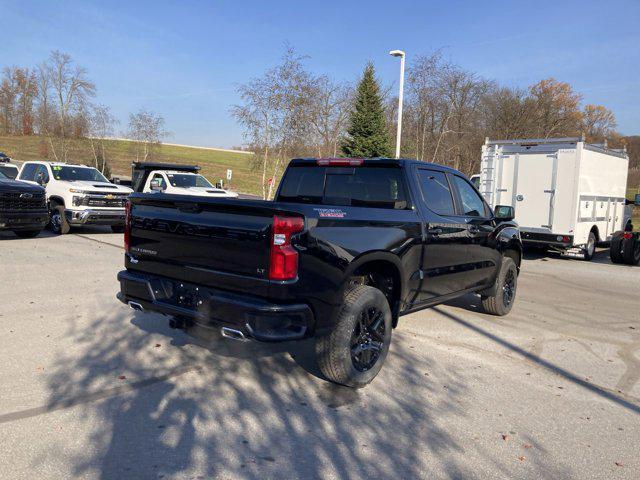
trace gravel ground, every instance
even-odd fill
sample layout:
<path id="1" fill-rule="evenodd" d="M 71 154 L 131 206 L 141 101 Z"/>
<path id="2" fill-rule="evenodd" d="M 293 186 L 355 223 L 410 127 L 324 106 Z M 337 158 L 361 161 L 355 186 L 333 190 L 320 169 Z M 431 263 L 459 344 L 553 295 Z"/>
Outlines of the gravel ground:
<path id="1" fill-rule="evenodd" d="M 213 338 L 199 341 L 169 327 L 165 317 L 132 311 L 115 300 L 118 285 L 115 277 L 123 262 L 120 236 L 103 229 L 86 229 L 67 236 L 16 240 L 9 233 L 0 235 L 0 477 L 9 479 L 70 478 L 431 478 L 638 478 L 640 463 L 640 268 L 611 264 L 604 250 L 590 263 L 553 256 L 529 257 L 523 264 L 516 307 L 508 317 L 498 318 L 483 314 L 478 298 L 471 296 L 402 318 L 394 334 L 390 355 L 379 377 L 365 389 L 354 391 L 319 380 L 308 343 L 270 346 Z"/>

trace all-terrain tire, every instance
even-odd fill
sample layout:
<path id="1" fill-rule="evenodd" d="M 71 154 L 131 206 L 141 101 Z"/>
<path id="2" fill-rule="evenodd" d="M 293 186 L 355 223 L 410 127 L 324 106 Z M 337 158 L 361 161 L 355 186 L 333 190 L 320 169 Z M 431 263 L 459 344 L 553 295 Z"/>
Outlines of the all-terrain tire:
<path id="1" fill-rule="evenodd" d="M 391 340 L 392 322 L 392 315 L 387 299 L 381 291 L 373 287 L 361 285 L 357 285 L 347 290 L 340 312 L 331 332 L 318 338 L 316 342 L 316 354 L 318 365 L 323 374 L 328 380 L 343 385 L 355 388 L 363 387 L 372 381 L 379 372 L 388 353 Z M 379 340 L 376 344 L 381 344 L 377 358 L 371 367 L 363 371 L 361 366 L 357 369 L 356 362 L 352 357 L 354 338 L 361 329 L 360 322 L 365 317 L 374 311 L 380 314 L 374 323 L 378 325 L 377 331 Z"/>
<path id="2" fill-rule="evenodd" d="M 624 238 L 622 241 L 622 252 L 623 262 L 628 265 L 638 265 L 640 262 L 640 236 L 632 235 L 628 238 Z"/>
<path id="3" fill-rule="evenodd" d="M 503 257 L 500 271 L 496 279 L 496 290 L 494 296 L 482 296 L 482 303 L 484 310 L 488 313 L 499 316 L 503 316 L 508 314 L 513 306 L 516 297 L 518 273 L 516 265 L 513 259 L 509 257 Z"/>
<path id="4" fill-rule="evenodd" d="M 619 264 L 624 263 L 624 259 L 622 254 L 622 250 L 623 232 L 615 232 L 612 236 L 610 247 L 610 258 L 612 263 Z"/>

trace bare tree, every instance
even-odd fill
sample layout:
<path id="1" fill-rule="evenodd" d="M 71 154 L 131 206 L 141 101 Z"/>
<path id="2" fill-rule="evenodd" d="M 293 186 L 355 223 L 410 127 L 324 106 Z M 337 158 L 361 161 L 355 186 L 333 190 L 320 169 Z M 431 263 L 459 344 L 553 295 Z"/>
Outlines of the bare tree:
<path id="1" fill-rule="evenodd" d="M 521 138 L 532 134 L 535 129 L 534 122 L 534 113 L 528 100 L 528 92 L 520 88 L 498 87 L 494 85 L 484 98 L 485 123 L 484 127 L 486 135 L 492 138 Z"/>
<path id="2" fill-rule="evenodd" d="M 114 136 L 115 127 L 118 122 L 116 118 L 112 115 L 109 107 L 102 105 L 93 105 L 91 108 L 89 131 L 89 135 L 88 139 L 95 162 L 95 168 L 105 173 L 108 163 L 106 148 L 106 143 L 108 138 Z"/>
<path id="3" fill-rule="evenodd" d="M 52 52 L 45 66 L 49 84 L 53 93 L 53 99 L 55 104 L 57 121 L 55 127 L 55 135 L 57 139 L 57 149 L 51 136 L 49 136 L 52 151 L 56 159 L 66 161 L 68 153 L 68 142 L 71 135 L 71 121 L 73 116 L 86 111 L 88 99 L 95 95 L 95 85 L 86 78 L 86 69 L 75 64 L 69 55 L 56 50 Z"/>
<path id="4" fill-rule="evenodd" d="M 339 143 L 345 132 L 350 108 L 351 107 L 353 87 L 346 84 L 336 83 L 328 77 L 323 75 L 314 80 L 312 87 L 313 92 L 311 98 L 309 116 L 309 121 L 312 127 L 312 140 L 317 150 L 318 156 L 337 156 Z"/>
<path id="5" fill-rule="evenodd" d="M 8 134 L 14 133 L 16 110 L 17 88 L 14 74 L 15 68 L 4 67 L 2 74 L 2 79 L 0 82 L 0 119 L 3 133 Z"/>
<path id="6" fill-rule="evenodd" d="M 232 108 L 232 114 L 245 129 L 245 135 L 261 159 L 263 199 L 271 198 L 285 157 L 307 145 L 310 132 L 309 115 L 312 95 L 314 90 L 314 78 L 304 69 L 303 62 L 304 58 L 288 47 L 280 64 L 269 70 L 261 77 L 253 79 L 247 83 L 238 87 L 238 91 L 243 103 Z"/>
<path id="7" fill-rule="evenodd" d="M 38 100 L 37 117 L 37 127 L 39 135 L 48 135 L 50 130 L 51 122 L 51 112 L 50 107 L 51 103 L 50 99 L 51 89 L 50 79 L 46 63 L 42 63 L 37 68 Z"/>
<path id="8" fill-rule="evenodd" d="M 164 117 L 156 113 L 143 109 L 129 116 L 128 130 L 126 135 L 130 139 L 134 141 L 133 145 L 136 161 L 145 161 L 154 155 L 162 141 L 170 133 L 165 130 L 165 121 Z"/>
<path id="9" fill-rule="evenodd" d="M 405 124 L 407 133 L 403 139 L 402 151 L 413 153 L 414 158 L 447 164 L 464 171 L 472 170 L 477 162 L 477 152 L 482 141 L 483 99 L 491 87 L 491 83 L 446 61 L 437 52 L 429 56 L 418 57 L 408 70 Z"/>

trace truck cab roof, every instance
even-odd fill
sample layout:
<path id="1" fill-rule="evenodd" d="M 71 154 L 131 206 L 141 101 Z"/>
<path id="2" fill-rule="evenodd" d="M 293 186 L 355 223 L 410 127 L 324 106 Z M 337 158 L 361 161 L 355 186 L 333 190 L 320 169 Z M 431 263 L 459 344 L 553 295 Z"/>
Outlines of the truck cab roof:
<path id="1" fill-rule="evenodd" d="M 51 166 L 62 166 L 82 168 L 95 168 L 88 165 L 86 165 L 71 163 L 53 161 L 41 160 L 34 160 L 30 161 L 27 161 L 23 163 L 26 164 L 43 164 Z"/>
<path id="2" fill-rule="evenodd" d="M 318 158 L 309 157 L 305 158 L 297 158 L 290 161 L 290 166 L 310 165 L 347 167 L 352 166 L 396 166 L 402 168 L 406 168 L 412 165 L 417 165 L 449 172 L 459 174 L 457 170 L 441 164 L 437 164 L 413 159 L 381 157 L 362 159 L 364 158 Z"/>

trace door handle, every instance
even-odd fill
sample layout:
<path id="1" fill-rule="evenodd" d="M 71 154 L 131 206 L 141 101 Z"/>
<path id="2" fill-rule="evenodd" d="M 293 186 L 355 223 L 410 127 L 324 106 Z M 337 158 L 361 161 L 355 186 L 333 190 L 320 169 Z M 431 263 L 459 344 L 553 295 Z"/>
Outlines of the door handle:
<path id="1" fill-rule="evenodd" d="M 443 233 L 443 230 L 440 228 L 429 228 L 428 230 L 427 228 L 427 233 L 434 236 L 437 236 Z"/>

